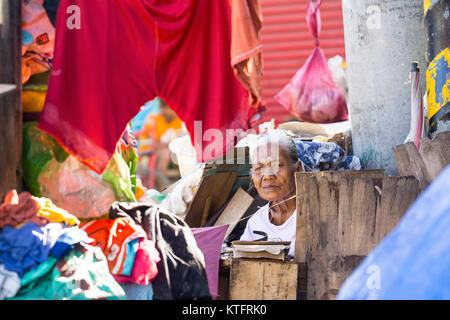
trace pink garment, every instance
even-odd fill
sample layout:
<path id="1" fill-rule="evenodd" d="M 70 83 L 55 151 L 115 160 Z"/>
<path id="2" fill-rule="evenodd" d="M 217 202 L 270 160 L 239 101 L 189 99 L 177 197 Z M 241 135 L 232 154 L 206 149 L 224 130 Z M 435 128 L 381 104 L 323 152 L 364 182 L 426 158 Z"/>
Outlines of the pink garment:
<path id="1" fill-rule="evenodd" d="M 130 276 L 126 276 L 113 274 L 115 280 L 120 283 L 129 284 L 133 284 L 148 285 L 153 278 L 155 278 L 158 273 L 157 264 L 161 259 L 159 253 L 155 247 L 153 241 L 146 239 L 141 239 L 136 254 L 132 270 Z"/>
<path id="2" fill-rule="evenodd" d="M 219 272 L 220 256 L 222 245 L 225 239 L 224 238 L 229 225 L 222 225 L 213 227 L 193 228 L 191 229 L 194 235 L 197 245 L 204 255 L 206 274 L 207 276 L 210 293 L 212 297 L 218 297 L 218 282 Z"/>
<path id="3" fill-rule="evenodd" d="M 229 129 L 247 129 L 247 118 L 249 107 L 248 92 L 235 76 L 231 63 L 231 8 L 228 0 L 60 0 L 56 24 L 56 35 L 53 65 L 45 104 L 38 127 L 52 135 L 69 152 L 99 174 L 104 171 L 127 124 L 138 112 L 141 106 L 157 96 L 161 97 L 185 123 L 197 152 L 197 158 L 201 163 L 220 156 L 234 147 L 235 133 Z"/>

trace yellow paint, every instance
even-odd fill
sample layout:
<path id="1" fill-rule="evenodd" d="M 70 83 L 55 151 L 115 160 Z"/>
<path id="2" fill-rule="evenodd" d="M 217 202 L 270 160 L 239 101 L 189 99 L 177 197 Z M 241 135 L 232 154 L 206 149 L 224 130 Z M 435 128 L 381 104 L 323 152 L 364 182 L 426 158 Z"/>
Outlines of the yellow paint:
<path id="1" fill-rule="evenodd" d="M 428 9 L 431 5 L 431 1 L 429 0 L 424 0 L 424 13 L 425 15 Z"/>
<path id="2" fill-rule="evenodd" d="M 426 73 L 428 100 L 427 98 L 428 115 L 429 119 L 440 110 L 440 108 L 450 101 L 450 78 L 446 75 L 450 73 L 450 52 L 449 48 L 445 48 L 429 65 Z M 443 63 L 442 60 L 446 61 L 447 68 L 442 68 L 440 74 L 437 73 L 437 69 L 438 63 Z M 437 77 L 447 79 L 443 83 L 443 85 L 437 88 Z"/>

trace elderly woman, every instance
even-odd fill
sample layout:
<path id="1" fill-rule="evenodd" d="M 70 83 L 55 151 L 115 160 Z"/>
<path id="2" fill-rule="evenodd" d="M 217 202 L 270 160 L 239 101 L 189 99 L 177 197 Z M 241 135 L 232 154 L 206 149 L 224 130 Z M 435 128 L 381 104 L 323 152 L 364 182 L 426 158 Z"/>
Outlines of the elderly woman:
<path id="1" fill-rule="evenodd" d="M 269 241 L 291 241 L 291 249 L 289 254 L 293 255 L 295 242 L 296 226 L 295 172 L 302 172 L 302 166 L 299 161 L 297 148 L 295 142 L 287 136 L 277 134 L 275 135 L 265 135 L 259 138 L 256 143 L 251 149 L 251 159 L 252 163 L 251 176 L 258 193 L 262 198 L 269 201 L 266 205 L 260 208 L 249 220 L 240 240 L 251 241 L 258 240 L 262 235 L 254 232 L 259 231 L 266 233 Z"/>

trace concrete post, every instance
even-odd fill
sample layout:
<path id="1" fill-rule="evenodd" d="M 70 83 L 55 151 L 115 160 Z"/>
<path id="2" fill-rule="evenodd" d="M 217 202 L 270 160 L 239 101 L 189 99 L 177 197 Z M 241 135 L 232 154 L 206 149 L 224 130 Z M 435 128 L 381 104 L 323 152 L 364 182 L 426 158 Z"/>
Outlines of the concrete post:
<path id="1" fill-rule="evenodd" d="M 426 69 L 425 56 L 426 45 L 423 19 L 424 15 L 423 0 L 343 0 L 343 11 L 349 95 L 349 107 L 352 129 L 353 148 L 354 154 L 360 158 L 364 169 L 386 169 L 386 174 L 393 175 L 398 173 L 392 152 L 392 148 L 403 143 L 410 129 L 410 69 L 412 61 L 418 61 L 421 72 L 421 86 L 425 88 L 425 73 Z"/>

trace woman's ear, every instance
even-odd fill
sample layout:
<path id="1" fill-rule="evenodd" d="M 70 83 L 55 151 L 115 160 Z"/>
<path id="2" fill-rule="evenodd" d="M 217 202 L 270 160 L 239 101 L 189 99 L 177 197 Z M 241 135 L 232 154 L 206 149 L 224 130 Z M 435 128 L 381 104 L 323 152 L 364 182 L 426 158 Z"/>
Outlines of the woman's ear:
<path id="1" fill-rule="evenodd" d="M 303 168 L 302 163 L 303 162 L 299 161 L 298 160 L 297 167 L 296 171 L 299 172 L 303 172 Z"/>

